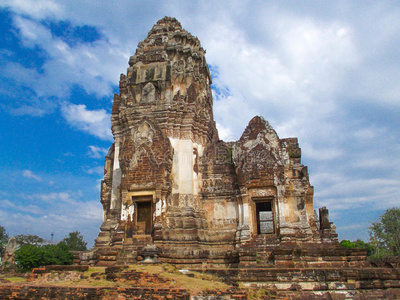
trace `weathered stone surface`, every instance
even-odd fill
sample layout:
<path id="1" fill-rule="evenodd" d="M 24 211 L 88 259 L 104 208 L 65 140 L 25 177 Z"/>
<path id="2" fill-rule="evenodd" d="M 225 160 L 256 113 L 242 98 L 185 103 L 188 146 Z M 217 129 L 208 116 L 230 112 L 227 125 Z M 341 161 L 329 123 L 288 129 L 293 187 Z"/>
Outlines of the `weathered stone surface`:
<path id="1" fill-rule="evenodd" d="M 72 299 L 143 299 L 185 299 L 189 300 L 190 296 L 186 290 L 182 289 L 167 288 L 163 289 L 159 288 L 123 288 L 105 287 L 101 288 L 97 287 L 63 287 L 41 286 L 17 285 L 0 286 L 0 299 Z"/>
<path id="2" fill-rule="evenodd" d="M 8 241 L 5 247 L 5 250 L 4 255 L 2 258 L 4 262 L 7 262 L 14 263 L 14 254 L 18 247 L 19 246 L 15 238 L 16 237 L 11 237 Z"/>
<path id="3" fill-rule="evenodd" d="M 115 140 L 106 157 L 104 177 L 101 190 L 101 200 L 104 211 L 100 234 L 96 241 L 96 254 L 100 264 L 127 259 L 126 251 L 136 254 L 128 258 L 133 260 L 146 245 L 154 243 L 160 251 L 159 258 L 165 262 L 229 264 L 245 263 L 256 260 L 257 253 L 244 250 L 257 244 L 274 265 L 274 259 L 268 246 L 282 247 L 281 243 L 337 244 L 337 236 L 329 221 L 326 209 L 322 210 L 320 218 L 316 219 L 313 204 L 313 188 L 309 182 L 307 168 L 301 164 L 301 152 L 296 138 L 280 139 L 268 122 L 259 116 L 252 118 L 239 141 L 227 142 L 219 140 L 212 109 L 211 78 L 202 48 L 198 39 L 183 29 L 177 19 L 165 17 L 156 24 L 131 58 L 127 73 L 120 76 L 120 93 L 115 95 L 112 110 L 112 129 Z M 258 242 L 262 236 L 268 236 L 272 244 Z M 106 255 L 107 250 L 117 250 L 116 254 Z"/>
<path id="4" fill-rule="evenodd" d="M 31 282 L 24 284 L 16 284 L 6 283 L 0 284 L 0 299 L 140 299 L 400 299 L 400 272 L 387 268 L 366 268 L 362 269 L 346 268 L 292 268 L 288 269 L 278 268 L 207 269 L 206 273 L 216 275 L 225 280 L 232 287 L 221 290 L 215 289 L 210 280 L 210 287 L 202 292 L 179 288 L 172 288 L 177 283 L 169 276 L 132 269 L 127 266 L 113 266 L 91 274 L 90 278 L 97 284 L 99 280 L 106 280 L 119 284 L 119 286 L 97 287 L 80 286 L 68 287 L 50 285 L 60 280 L 75 282 L 75 286 L 82 279 L 86 278 L 83 273 L 88 267 L 55 266 L 43 268 L 34 269 L 31 275 Z M 197 277 L 198 273 L 180 270 L 189 277 Z M 239 289 L 239 284 L 246 288 Z M 194 271 L 205 272 L 200 269 Z"/>
<path id="5" fill-rule="evenodd" d="M 97 259 L 97 264 L 106 266 L 147 261 L 151 255 L 162 263 L 179 264 L 183 269 L 213 270 L 229 282 L 242 282 L 250 286 L 256 284 L 268 290 L 269 295 L 291 299 L 337 298 L 390 295 L 398 295 L 398 281 L 400 277 L 398 269 L 371 269 L 366 260 L 366 251 L 357 249 L 343 249 L 338 242 L 334 224 L 329 221 L 328 210 L 323 206 L 316 215 L 313 205 L 313 188 L 310 183 L 307 167 L 301 164 L 301 151 L 297 138 L 280 138 L 268 122 L 258 115 L 252 119 L 238 141 L 226 142 L 219 140 L 212 109 L 211 79 L 202 47 L 198 39 L 183 29 L 176 19 L 165 17 L 156 24 L 131 58 L 127 73 L 120 76 L 120 93 L 114 96 L 111 121 L 115 140 L 106 157 L 104 178 L 101 191 L 101 201 L 104 211 L 103 220 L 92 257 Z"/>

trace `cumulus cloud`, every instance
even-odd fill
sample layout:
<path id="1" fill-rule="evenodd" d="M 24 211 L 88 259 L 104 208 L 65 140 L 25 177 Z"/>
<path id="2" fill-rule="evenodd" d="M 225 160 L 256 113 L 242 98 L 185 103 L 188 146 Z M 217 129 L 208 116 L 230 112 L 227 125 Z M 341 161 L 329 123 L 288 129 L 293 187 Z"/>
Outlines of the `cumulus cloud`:
<path id="1" fill-rule="evenodd" d="M 88 94 L 94 94 L 99 97 L 106 96 L 110 96 L 112 92 L 112 85 L 117 82 L 119 71 L 116 67 L 126 63 L 127 59 L 127 54 L 120 51 L 118 47 L 115 48 L 105 40 L 99 40 L 92 43 L 79 43 L 75 45 L 70 45 L 56 36 L 52 35 L 50 28 L 37 21 L 17 16 L 15 19 L 15 25 L 19 32 L 24 43 L 29 47 L 38 47 L 44 51 L 49 57 L 42 67 L 43 71 L 40 75 L 36 74 L 34 69 L 29 72 L 34 73 L 35 82 L 32 87 L 39 97 L 46 96 L 56 96 L 62 98 L 69 94 L 71 88 L 76 84 L 81 85 Z"/>
<path id="2" fill-rule="evenodd" d="M 67 103 L 62 106 L 61 110 L 63 116 L 70 125 L 75 128 L 84 131 L 97 137 L 103 140 L 107 140 L 112 141 L 110 114 L 103 109 L 97 110 L 88 110 L 85 105 L 81 104 L 77 105 L 69 103 Z"/>
<path id="3" fill-rule="evenodd" d="M 15 57 L 17 53 L 1 53 L 3 57 L 3 71 L 0 76 L 6 80 L 5 86 L 10 85 L 6 88 L 0 88 L 0 93 L 16 100 L 6 108 L 15 115 L 41 116 L 53 112 L 55 107 L 64 99 L 70 97 L 73 89 L 77 86 L 81 87 L 88 94 L 100 98 L 111 98 L 112 93 L 116 86 L 120 72 L 126 67 L 129 55 L 127 49 L 114 45 L 105 37 L 100 34 L 97 40 L 86 43 L 84 42 L 70 44 L 51 32 L 51 24 L 32 18 L 40 16 L 35 13 L 29 17 L 17 14 L 12 18 L 16 34 L 21 40 L 24 46 L 36 52 L 36 56 L 41 57 L 43 61 L 40 66 L 27 66 L 18 62 L 11 61 L 10 58 Z M 43 6 L 49 5 L 52 1 L 47 1 Z M 20 5 L 15 8 L 20 11 Z"/>
<path id="4" fill-rule="evenodd" d="M 217 90 L 229 88 L 229 93 L 215 93 L 216 99 L 215 103 L 216 117 L 219 122 L 225 125 L 229 124 L 236 134 L 243 129 L 250 118 L 255 114 L 265 115 L 274 125 L 287 127 L 293 124 L 295 128 L 290 128 L 290 133 L 298 132 L 297 128 L 311 127 L 315 124 L 307 124 L 311 111 L 318 121 L 336 113 L 336 108 L 334 96 L 337 89 L 342 83 L 345 71 L 352 68 L 358 62 L 358 56 L 351 32 L 344 24 L 329 23 L 322 26 L 308 19 L 294 18 L 290 19 L 282 14 L 276 27 L 276 32 L 269 44 L 249 40 L 244 28 L 237 24 L 223 20 L 215 20 L 211 26 L 207 27 L 211 32 L 206 32 L 208 53 L 207 59 L 213 65 L 218 65 L 218 71 L 213 81 L 214 85 Z"/>
<path id="5" fill-rule="evenodd" d="M 12 8 L 15 12 L 30 16 L 36 18 L 41 18 L 59 15 L 62 13 L 62 7 L 54 1 L 48 0 L 5 0 L 2 5 L 6 5 Z"/>

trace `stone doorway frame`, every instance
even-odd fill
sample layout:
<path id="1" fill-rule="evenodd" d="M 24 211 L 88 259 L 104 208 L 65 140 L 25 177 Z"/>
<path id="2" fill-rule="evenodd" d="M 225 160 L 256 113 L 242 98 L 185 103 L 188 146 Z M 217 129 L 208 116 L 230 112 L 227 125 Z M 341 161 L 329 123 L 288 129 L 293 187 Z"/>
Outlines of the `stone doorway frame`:
<path id="1" fill-rule="evenodd" d="M 252 220 L 252 231 L 253 235 L 276 235 L 277 231 L 276 215 L 275 206 L 275 198 L 273 197 L 253 197 L 251 198 Z M 260 222 L 259 217 L 257 213 L 257 206 L 262 203 L 270 203 L 272 215 L 273 228 L 273 232 L 271 233 L 260 233 L 259 230 L 260 226 Z"/>
<path id="2" fill-rule="evenodd" d="M 134 191 L 128 192 L 123 195 L 126 202 L 134 207 L 134 211 L 132 217 L 132 222 L 134 227 L 133 236 L 144 235 L 149 235 L 153 236 L 154 228 L 154 216 L 156 209 L 156 190 L 143 190 L 141 191 Z M 138 228 L 137 224 L 138 216 L 138 202 L 151 202 L 150 222 L 151 226 L 150 234 L 138 234 L 137 230 Z"/>
<path id="3" fill-rule="evenodd" d="M 136 233 L 140 235 L 153 235 L 154 227 L 153 217 L 154 211 L 154 207 L 153 202 L 151 196 L 140 196 L 136 197 L 132 197 L 132 201 L 135 207 L 136 214 L 134 214 L 136 226 Z M 142 216 L 139 214 L 144 212 L 146 212 L 146 216 L 145 216 L 144 220 L 140 220 Z M 150 211 L 147 211 L 148 208 L 145 206 L 149 206 Z M 144 225 L 143 230 L 141 227 Z"/>

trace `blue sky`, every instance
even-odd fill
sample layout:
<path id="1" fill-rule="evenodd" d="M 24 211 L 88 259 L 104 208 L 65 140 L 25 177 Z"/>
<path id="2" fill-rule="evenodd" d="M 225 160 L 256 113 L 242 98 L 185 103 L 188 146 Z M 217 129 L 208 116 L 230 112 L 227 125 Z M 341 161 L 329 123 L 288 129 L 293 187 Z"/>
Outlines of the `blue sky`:
<path id="1" fill-rule="evenodd" d="M 207 51 L 206 57 L 213 77 L 214 115 L 222 140 L 237 140 L 253 115 L 261 115 L 270 122 L 281 138 L 298 137 L 303 156 L 303 162 L 309 169 L 311 184 L 315 187 L 314 207 L 327 206 L 341 239 L 368 239 L 367 228 L 386 209 L 400 205 L 400 142 L 400 5 L 395 1 L 171 1 L 99 1 L 5 0 L 0 3 L 0 160 L 0 224 L 12 235 L 24 233 L 37 234 L 49 240 L 52 231 L 57 242 L 69 232 L 79 230 L 91 246 L 101 223 L 102 209 L 99 200 L 99 184 L 102 177 L 104 156 L 112 141 L 109 120 L 113 95 L 118 92 L 119 75 L 126 72 L 129 56 L 134 54 L 139 41 L 143 40 L 155 22 L 166 15 L 176 17 L 188 31 L 197 36 Z"/>

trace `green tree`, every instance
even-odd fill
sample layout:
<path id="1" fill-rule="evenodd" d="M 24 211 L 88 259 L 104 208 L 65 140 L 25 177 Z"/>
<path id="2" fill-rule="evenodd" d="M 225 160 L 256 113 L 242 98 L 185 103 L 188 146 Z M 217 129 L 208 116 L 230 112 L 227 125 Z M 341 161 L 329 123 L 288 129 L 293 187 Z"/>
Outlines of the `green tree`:
<path id="1" fill-rule="evenodd" d="M 355 247 L 355 243 L 350 241 L 351 240 L 342 240 L 340 243 L 340 244 L 343 248 L 350 249 L 354 249 Z"/>
<path id="2" fill-rule="evenodd" d="M 16 235 L 15 238 L 18 244 L 22 246 L 23 245 L 40 245 L 44 243 L 45 241 L 44 239 L 36 235 L 24 234 L 19 234 L 21 235 Z"/>
<path id="3" fill-rule="evenodd" d="M 33 268 L 43 265 L 43 248 L 39 246 L 35 245 L 25 244 L 27 245 L 22 245 L 19 249 L 15 251 L 15 259 L 18 269 L 22 272 L 30 271 Z"/>
<path id="4" fill-rule="evenodd" d="M 5 247 L 8 241 L 9 236 L 8 235 L 6 232 L 5 228 L 2 226 L 0 226 L 0 257 L 2 257 L 4 255 Z"/>
<path id="5" fill-rule="evenodd" d="M 364 241 L 360 239 L 358 239 L 353 243 L 355 244 L 355 248 L 359 248 L 364 249 L 367 251 L 367 256 L 371 256 L 374 252 L 374 248 L 372 244 Z"/>
<path id="6" fill-rule="evenodd" d="M 43 246 L 43 265 L 68 265 L 72 264 L 73 260 L 73 255 L 69 250 L 67 246 L 63 243 L 60 243 L 56 245 L 49 245 Z"/>
<path id="7" fill-rule="evenodd" d="M 343 248 L 348 249 L 365 249 L 367 252 L 367 256 L 371 256 L 374 252 L 374 247 L 370 244 L 372 243 L 367 243 L 360 239 L 355 240 L 357 241 L 343 240 L 340 243 L 340 244 Z"/>
<path id="8" fill-rule="evenodd" d="M 84 241 L 83 236 L 84 235 L 81 235 L 79 231 L 73 231 L 75 232 L 70 232 L 68 236 L 63 239 L 60 243 L 64 243 L 68 248 L 69 250 L 74 251 L 86 251 L 87 249 L 87 243 Z"/>
<path id="9" fill-rule="evenodd" d="M 395 207 L 385 211 L 380 217 L 378 222 L 373 223 L 369 228 L 370 238 L 371 244 L 375 247 L 375 252 L 374 256 L 377 258 L 382 258 L 392 256 L 400 256 L 400 208 L 395 208 Z"/>
<path id="10" fill-rule="evenodd" d="M 15 253 L 15 259 L 18 269 L 22 272 L 30 271 L 33 267 L 34 268 L 47 265 L 67 265 L 72 264 L 73 260 L 73 256 L 65 244 L 61 243 L 55 245 L 44 245 L 46 246 L 31 245 L 27 244 L 20 247 Z"/>

